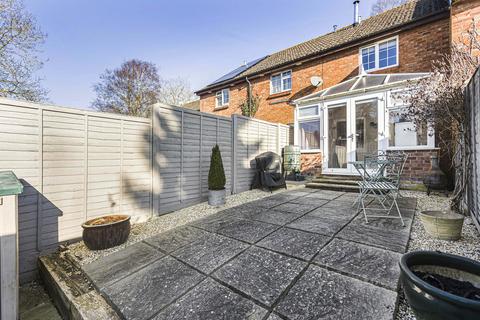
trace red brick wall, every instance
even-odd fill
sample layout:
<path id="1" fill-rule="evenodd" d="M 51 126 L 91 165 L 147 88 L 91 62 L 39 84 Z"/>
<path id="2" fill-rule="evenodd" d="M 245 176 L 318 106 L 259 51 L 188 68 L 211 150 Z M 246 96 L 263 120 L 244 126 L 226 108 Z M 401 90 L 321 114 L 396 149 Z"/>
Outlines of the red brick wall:
<path id="1" fill-rule="evenodd" d="M 322 153 L 302 153 L 301 156 L 301 169 L 300 169 L 302 174 L 311 175 L 316 175 L 321 173 L 322 163 Z"/>
<path id="2" fill-rule="evenodd" d="M 476 18 L 476 23 L 477 29 L 480 28 L 480 1 L 476 0 L 457 0 L 452 2 L 451 17 L 450 21 L 451 23 L 451 42 L 459 42 L 465 40 L 465 32 L 472 27 L 472 20 Z"/>
<path id="3" fill-rule="evenodd" d="M 423 179 L 428 175 L 431 168 L 431 156 L 435 155 L 438 156 L 438 150 L 435 149 L 431 150 L 412 150 L 406 151 L 409 156 L 405 165 L 404 170 L 402 176 L 402 180 L 407 181 L 418 183 L 423 183 Z"/>
<path id="4" fill-rule="evenodd" d="M 293 107 L 289 105 L 290 101 L 322 89 L 327 88 L 354 76 L 358 75 L 359 46 L 339 52 L 282 70 L 292 70 L 292 91 L 280 94 L 270 95 L 270 74 L 251 80 L 254 93 L 261 97 L 260 107 L 255 117 L 263 120 L 288 124 L 293 122 Z M 450 19 L 446 18 L 399 33 L 399 67 L 384 69 L 378 72 L 383 73 L 412 72 L 421 72 L 430 71 L 432 62 L 448 51 L 450 40 Z M 221 115 L 230 115 L 234 113 L 241 113 L 240 104 L 246 99 L 246 82 L 230 87 L 230 103 L 228 108 L 219 111 L 215 111 L 215 94 L 217 90 L 201 95 L 200 107 L 202 112 L 211 112 Z M 311 86 L 309 78 L 314 75 L 321 76 L 324 81 L 322 87 L 318 88 Z"/>

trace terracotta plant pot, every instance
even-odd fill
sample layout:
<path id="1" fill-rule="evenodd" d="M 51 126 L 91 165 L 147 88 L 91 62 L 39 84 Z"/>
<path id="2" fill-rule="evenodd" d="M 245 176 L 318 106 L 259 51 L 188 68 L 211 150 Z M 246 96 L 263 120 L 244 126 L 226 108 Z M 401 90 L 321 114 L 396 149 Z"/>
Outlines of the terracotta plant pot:
<path id="1" fill-rule="evenodd" d="M 443 211 L 422 211 L 420 214 L 420 218 L 427 233 L 434 238 L 441 240 L 456 240 L 460 239 L 464 220 L 464 216 L 453 212 Z"/>
<path id="2" fill-rule="evenodd" d="M 125 242 L 128 238 L 130 231 L 130 216 L 126 215 L 110 215 L 99 217 L 89 220 L 82 225 L 83 231 L 83 240 L 87 247 L 92 250 L 102 250 L 117 246 Z"/>

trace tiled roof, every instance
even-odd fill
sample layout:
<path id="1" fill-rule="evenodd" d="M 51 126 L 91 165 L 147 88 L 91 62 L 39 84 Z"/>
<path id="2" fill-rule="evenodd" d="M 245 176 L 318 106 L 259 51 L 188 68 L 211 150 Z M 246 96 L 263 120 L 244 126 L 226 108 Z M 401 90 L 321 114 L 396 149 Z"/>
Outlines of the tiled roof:
<path id="1" fill-rule="evenodd" d="M 355 41 L 359 41 L 381 33 L 445 11 L 449 8 L 449 0 L 412 0 L 405 4 L 364 20 L 359 25 L 350 25 L 332 32 L 288 48 L 270 55 L 232 79 L 237 79 L 252 75 L 295 62 L 311 56 L 323 53 Z"/>

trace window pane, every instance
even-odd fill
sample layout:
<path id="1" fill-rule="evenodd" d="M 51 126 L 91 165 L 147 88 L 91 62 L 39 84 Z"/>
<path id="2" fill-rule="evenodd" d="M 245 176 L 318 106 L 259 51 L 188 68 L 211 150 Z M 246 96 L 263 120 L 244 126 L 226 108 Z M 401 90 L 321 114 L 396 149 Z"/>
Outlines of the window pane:
<path id="1" fill-rule="evenodd" d="M 299 111 L 299 117 L 315 116 L 318 115 L 318 106 L 312 106 L 310 107 L 300 108 Z"/>
<path id="2" fill-rule="evenodd" d="M 314 121 L 304 122 L 299 123 L 300 139 L 301 149 L 303 150 L 320 149 L 320 123 L 319 119 Z"/>
<path id="3" fill-rule="evenodd" d="M 412 147 L 416 146 L 427 145 L 428 133 L 426 124 L 420 128 L 416 128 L 413 122 L 409 120 L 407 116 L 404 111 L 400 110 L 389 111 L 389 131 L 390 135 L 389 140 L 389 146 L 402 147 Z"/>
<path id="4" fill-rule="evenodd" d="M 397 43 L 396 39 L 384 42 L 379 44 L 379 67 L 382 68 L 394 65 L 398 64 L 397 63 Z"/>
<path id="5" fill-rule="evenodd" d="M 291 79 L 289 76 L 288 78 L 284 78 L 282 81 L 283 85 L 283 91 L 291 90 Z"/>
<path id="6" fill-rule="evenodd" d="M 276 76 L 272 76 L 271 81 L 271 92 L 273 93 L 277 93 L 281 91 L 281 76 L 279 75 L 274 75 Z"/>
<path id="7" fill-rule="evenodd" d="M 362 62 L 364 70 L 368 70 L 376 68 L 375 67 L 375 47 L 373 46 L 368 48 L 362 49 Z"/>
<path id="8" fill-rule="evenodd" d="M 222 100 L 222 92 L 217 92 L 216 97 L 216 104 L 217 106 L 221 106 L 223 105 Z"/>
<path id="9" fill-rule="evenodd" d="M 228 104 L 229 102 L 229 91 L 228 89 L 224 89 L 223 91 L 222 89 L 223 99 L 223 104 Z"/>

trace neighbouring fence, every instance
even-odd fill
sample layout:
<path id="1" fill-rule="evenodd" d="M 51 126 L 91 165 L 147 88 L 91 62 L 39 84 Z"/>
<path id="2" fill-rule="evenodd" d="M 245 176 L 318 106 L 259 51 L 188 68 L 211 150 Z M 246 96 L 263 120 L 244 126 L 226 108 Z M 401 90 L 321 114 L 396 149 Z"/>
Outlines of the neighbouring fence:
<path id="1" fill-rule="evenodd" d="M 479 231 L 480 231 L 480 197 L 479 193 L 480 179 L 480 102 L 480 69 L 477 70 L 466 89 L 466 95 L 465 104 L 467 116 L 469 135 L 471 152 L 470 161 L 470 171 L 468 175 L 467 188 L 467 196 L 464 205 L 471 215 Z"/>
<path id="2" fill-rule="evenodd" d="M 80 238 L 82 231 L 81 224 L 89 218 L 112 213 L 126 213 L 132 215 L 132 221 L 143 221 L 154 214 L 162 214 L 205 200 L 208 195 L 208 174 L 211 150 L 217 142 L 220 146 L 227 182 L 226 189 L 233 193 L 249 189 L 254 170 L 253 158 L 261 152 L 272 151 L 279 153 L 284 146 L 289 144 L 289 127 L 240 116 L 225 117 L 159 104 L 154 107 L 152 120 L 125 116 L 23 102 L 0 98 L 0 170 L 13 170 L 25 186 L 23 194 L 19 198 L 20 271 L 24 280 L 35 274 L 37 257 L 42 252 L 53 249 L 61 242 Z"/>

